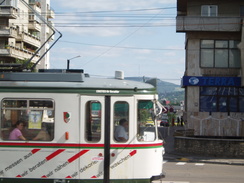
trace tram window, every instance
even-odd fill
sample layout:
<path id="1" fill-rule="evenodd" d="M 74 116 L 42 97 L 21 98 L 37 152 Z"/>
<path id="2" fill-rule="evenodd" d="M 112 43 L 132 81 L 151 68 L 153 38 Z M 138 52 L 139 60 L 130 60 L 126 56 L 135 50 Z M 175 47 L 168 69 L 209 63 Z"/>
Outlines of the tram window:
<path id="1" fill-rule="evenodd" d="M 92 142 L 96 142 L 100 141 L 101 137 L 101 103 L 97 101 L 90 101 L 86 103 L 86 120 L 85 124 L 86 136 L 86 140 Z"/>
<path id="2" fill-rule="evenodd" d="M 51 141 L 54 137 L 54 101 L 50 99 L 3 99 L 1 102 L 1 115 L 2 113 L 1 122 L 1 138 L 4 140 L 24 140 L 33 141 L 31 140 L 38 141 Z M 20 138 L 21 135 L 25 138 Z"/>
<path id="3" fill-rule="evenodd" d="M 123 101 L 119 101 L 114 104 L 114 137 L 115 141 L 120 142 L 124 142 L 128 141 L 129 137 L 129 120 L 128 122 L 129 116 L 129 105 L 128 103 Z"/>
<path id="4" fill-rule="evenodd" d="M 154 141 L 156 137 L 156 131 L 154 119 L 155 117 L 153 109 L 154 109 L 154 105 L 152 101 L 150 100 L 140 100 L 139 99 L 137 108 L 138 114 L 137 120 L 138 118 L 137 125 L 137 139 L 142 142 L 145 141 L 145 142 L 150 141 Z"/>

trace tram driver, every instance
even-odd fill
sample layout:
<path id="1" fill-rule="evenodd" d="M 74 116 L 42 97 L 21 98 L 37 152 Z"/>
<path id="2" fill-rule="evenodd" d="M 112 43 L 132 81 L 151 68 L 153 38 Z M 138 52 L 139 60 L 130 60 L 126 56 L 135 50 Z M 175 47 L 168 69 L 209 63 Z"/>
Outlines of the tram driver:
<path id="1" fill-rule="evenodd" d="M 115 140 L 119 142 L 124 142 L 128 140 L 128 121 L 126 119 L 122 118 L 121 120 L 120 118 L 119 124 L 115 129 L 114 136 Z"/>

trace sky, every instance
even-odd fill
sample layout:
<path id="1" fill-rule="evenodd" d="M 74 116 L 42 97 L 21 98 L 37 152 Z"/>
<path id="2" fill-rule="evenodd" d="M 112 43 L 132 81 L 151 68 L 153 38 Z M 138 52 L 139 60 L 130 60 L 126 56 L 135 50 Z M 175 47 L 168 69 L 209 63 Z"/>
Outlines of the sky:
<path id="1" fill-rule="evenodd" d="M 55 13 L 55 17 L 53 21 L 56 29 L 62 34 L 62 38 L 53 46 L 50 52 L 50 68 L 55 69 L 66 69 L 68 58 L 70 61 L 69 69 L 84 69 L 84 72 L 92 76 L 111 77 L 115 76 L 115 71 L 123 71 L 125 77 L 155 77 L 164 81 L 174 83 L 180 85 L 180 81 L 183 76 L 185 68 L 185 54 L 184 47 L 185 37 L 184 33 L 176 33 L 176 0 L 125 0 L 121 1 L 115 0 L 74 0 L 70 1 L 64 0 L 51 0 L 51 7 Z M 55 38 L 59 37 L 58 33 Z"/>

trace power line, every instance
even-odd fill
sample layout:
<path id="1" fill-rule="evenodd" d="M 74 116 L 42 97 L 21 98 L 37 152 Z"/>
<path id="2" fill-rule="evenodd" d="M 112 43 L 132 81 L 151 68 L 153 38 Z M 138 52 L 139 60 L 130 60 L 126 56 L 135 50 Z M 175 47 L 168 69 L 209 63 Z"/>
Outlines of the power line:
<path id="1" fill-rule="evenodd" d="M 163 8 L 156 8 L 140 9 L 136 9 L 120 10 L 110 10 L 98 11 L 94 11 L 74 12 L 71 14 L 89 14 L 87 13 L 91 14 L 110 13 L 126 12 L 133 12 L 148 11 L 164 10 L 169 9 L 176 9 L 176 7 L 165 7 Z M 57 15 L 62 14 L 66 14 L 66 12 L 55 12 L 55 16 L 57 13 Z"/>
<path id="2" fill-rule="evenodd" d="M 129 38 L 137 32 L 142 28 L 143 28 L 143 25 L 145 25 L 149 23 L 150 23 L 151 20 L 154 20 L 152 19 L 158 16 L 156 15 L 159 15 L 162 11 L 162 10 L 160 11 L 152 17 L 151 18 L 150 20 L 149 20 L 140 27 L 139 27 L 134 31 L 132 32 L 124 38 L 114 45 L 112 46 L 114 47 L 110 47 L 110 48 L 99 55 L 95 57 L 92 59 L 91 59 L 84 64 L 85 65 L 91 62 L 105 54 L 112 50 L 112 49 L 116 47 L 121 43 L 128 39 Z"/>
<path id="3" fill-rule="evenodd" d="M 176 24 L 175 22 L 169 23 L 171 22 L 163 23 L 151 23 L 147 24 L 139 23 L 82 23 L 76 22 L 78 23 L 73 22 L 75 23 L 55 23 L 55 27 L 69 27 L 73 28 L 86 27 L 92 28 L 105 27 L 133 27 L 159 27 L 172 26 L 176 26 L 180 27 L 185 26 L 183 27 L 191 26 L 195 26 L 193 27 L 200 26 L 209 26 L 220 25 L 220 23 L 192 23 Z M 228 22 L 230 23 L 221 23 L 221 25 L 241 25 L 244 23 L 240 22 L 236 22 L 238 23 Z M 27 24 L 21 24 L 24 25 L 29 25 L 29 23 L 25 23 Z M 0 26 L 4 26 L 4 24 L 0 24 Z M 41 25 L 44 23 L 38 23 Z M 14 25 L 18 25 L 17 23 Z"/>
<path id="4" fill-rule="evenodd" d="M 110 25 L 106 24 L 100 25 L 96 24 L 98 25 L 58 25 L 54 27 L 58 27 L 60 28 L 64 27 L 62 28 L 68 27 L 77 28 L 81 27 L 79 28 L 108 28 L 125 27 L 129 28 L 140 27 L 156 27 L 171 26 L 175 26 L 175 24 L 168 24 L 162 25 L 164 24 L 158 25 L 143 25 L 139 24 L 123 25 L 125 24 L 118 25 L 120 24 L 114 25 Z"/>
<path id="5" fill-rule="evenodd" d="M 147 49 L 146 50 L 164 51 L 168 51 L 171 50 L 178 51 L 182 51 L 185 49 L 182 49 L 178 48 L 180 49 L 173 48 L 175 49 L 163 48 L 149 48 L 135 47 L 131 47 L 115 46 L 117 47 L 107 45 L 101 45 L 97 44 L 85 43 L 78 42 L 66 41 L 59 41 L 62 42 L 73 44 L 87 45 L 90 46 L 105 47 L 111 48 L 112 47 L 112 48 L 125 49 L 132 49 L 143 50 Z"/>

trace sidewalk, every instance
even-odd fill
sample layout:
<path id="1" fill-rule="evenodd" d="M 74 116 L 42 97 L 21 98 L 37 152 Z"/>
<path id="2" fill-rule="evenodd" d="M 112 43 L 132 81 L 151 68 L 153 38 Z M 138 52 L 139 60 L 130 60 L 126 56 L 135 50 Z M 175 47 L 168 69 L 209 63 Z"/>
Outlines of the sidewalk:
<path id="1" fill-rule="evenodd" d="M 180 161 L 186 162 L 205 163 L 225 164 L 234 165 L 240 165 L 244 166 L 244 159 L 238 159 L 226 158 L 210 157 L 206 157 L 195 155 L 187 154 L 183 154 L 175 152 L 174 147 L 174 134 L 175 130 L 183 130 L 184 128 L 184 126 L 175 126 L 173 127 L 168 127 L 162 128 L 159 130 L 161 133 L 162 138 L 163 136 L 164 142 L 165 153 L 164 156 L 164 160 L 169 161 L 179 162 Z"/>
<path id="2" fill-rule="evenodd" d="M 163 157 L 164 159 L 164 161 L 179 162 L 184 162 L 201 163 L 205 163 L 220 164 L 237 165 L 239 165 L 244 166 L 244 159 L 237 159 L 225 158 L 207 157 L 203 157 L 195 155 L 178 154 L 170 153 L 171 154 L 165 153 Z"/>

